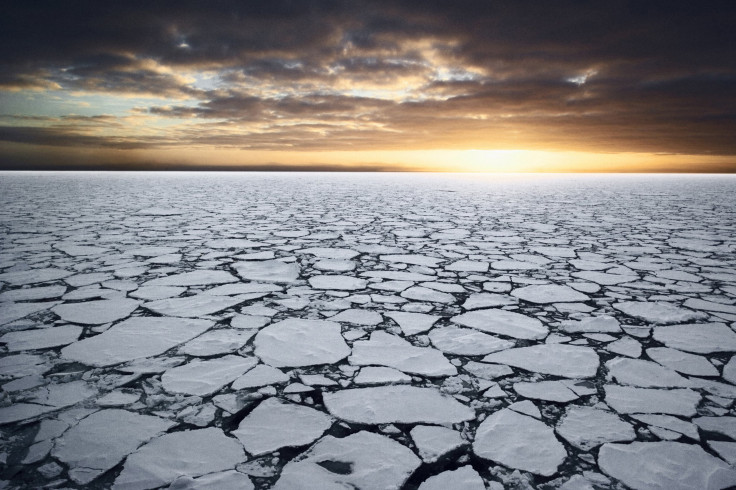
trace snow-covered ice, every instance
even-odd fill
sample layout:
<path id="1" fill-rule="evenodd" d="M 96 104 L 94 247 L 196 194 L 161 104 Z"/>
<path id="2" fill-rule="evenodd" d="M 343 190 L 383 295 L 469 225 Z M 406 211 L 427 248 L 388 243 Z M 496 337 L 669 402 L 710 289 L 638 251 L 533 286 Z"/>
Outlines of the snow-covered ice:
<path id="1" fill-rule="evenodd" d="M 541 344 L 528 347 L 514 348 L 491 354 L 483 358 L 484 362 L 504 364 L 529 371 L 571 378 L 590 378 L 596 375 L 599 365 L 599 357 L 593 348 L 563 344 Z"/>
<path id="2" fill-rule="evenodd" d="M 374 365 L 391 367 L 407 373 L 435 377 L 449 376 L 457 373 L 457 369 L 439 350 L 429 347 L 421 347 L 415 346 L 403 338 L 380 331 L 374 331 L 369 340 L 356 341 L 353 345 L 352 353 L 348 359 L 351 364 L 359 366 L 367 366 Z"/>
<path id="3" fill-rule="evenodd" d="M 633 489 L 642 490 L 691 490 L 696 488 L 706 490 L 724 489 L 736 485 L 736 471 L 723 461 L 707 453 L 698 446 L 674 442 L 634 442 L 629 444 L 606 444 L 601 447 L 598 458 L 600 468 L 607 474 L 619 480 Z"/>
<path id="4" fill-rule="evenodd" d="M 557 434 L 579 449 L 586 451 L 607 442 L 633 441 L 637 436 L 631 424 L 625 422 L 615 414 L 607 411 L 585 406 L 571 406 L 567 411 L 556 429 Z"/>
<path id="5" fill-rule="evenodd" d="M 318 410 L 289 402 L 285 403 L 273 398 L 269 398 L 262 402 L 242 420 L 239 427 L 231 433 L 239 439 L 249 454 L 257 456 L 275 451 L 283 447 L 292 447 L 308 445 L 320 437 L 332 424 L 332 418 Z"/>
<path id="6" fill-rule="evenodd" d="M 158 355 L 201 334 L 213 326 L 213 322 L 208 320 L 175 318 L 171 317 L 135 317 L 122 321 L 100 334 L 86 338 L 64 348 L 61 352 L 62 357 L 92 366 L 109 366 L 142 358 Z"/>
<path id="7" fill-rule="evenodd" d="M 52 308 L 52 311 L 64 320 L 69 322 L 90 325 L 99 325 L 119 320 L 127 317 L 138 307 L 139 302 L 131 299 L 121 298 L 120 299 L 92 301 L 73 303 L 65 303 Z"/>
<path id="8" fill-rule="evenodd" d="M 548 489 L 721 488 L 736 485 L 736 272 L 736 179 L 724 176 L 641 176 L 559 175 L 514 177 L 411 174 L 151 174 L 0 173 L 0 443 L 0 488 L 147 488 L 196 489 L 391 488 Z"/>
<path id="9" fill-rule="evenodd" d="M 265 363 L 275 367 L 295 367 L 325 364 L 332 364 L 346 358 L 350 353 L 350 349 L 343 339 L 339 323 L 329 321 L 292 318 L 268 326 L 259 331 L 255 338 L 255 352 Z"/>
<path id="10" fill-rule="evenodd" d="M 218 428 L 206 428 L 202 429 L 168 433 L 152 440 L 127 457 L 122 471 L 116 479 L 112 489 L 117 490 L 151 489 L 167 485 L 180 476 L 196 477 L 206 474 L 233 468 L 246 459 L 242 445 L 235 439 L 227 436 Z"/>
<path id="11" fill-rule="evenodd" d="M 434 389 L 400 385 L 392 386 L 350 389 L 329 393 L 323 395 L 325 405 L 330 413 L 340 419 L 359 424 L 376 424 L 399 423 L 405 424 L 418 423 L 451 424 L 473 419 L 475 415 L 473 410 L 454 399 Z"/>
<path id="12" fill-rule="evenodd" d="M 357 488 L 396 489 L 401 488 L 403 484 L 419 466 L 421 462 L 409 448 L 387 437 L 366 431 L 361 431 L 342 438 L 327 436 L 320 440 L 302 455 L 286 465 L 273 488 L 277 490 L 291 490 L 297 488 L 333 489 L 344 488 Z"/>
<path id="13" fill-rule="evenodd" d="M 208 396 L 218 391 L 224 386 L 229 384 L 257 364 L 257 360 L 251 357 L 247 358 L 235 355 L 228 355 L 223 357 L 207 360 L 195 359 L 186 364 L 169 369 L 162 375 L 161 379 L 163 388 L 170 392 L 201 396 Z"/>
<path id="14" fill-rule="evenodd" d="M 493 308 L 489 309 L 474 310 L 452 318 L 453 322 L 458 324 L 486 332 L 502 335 L 519 339 L 525 339 L 530 340 L 541 339 L 547 336 L 548 330 L 540 320 L 516 312 Z"/>
<path id="15" fill-rule="evenodd" d="M 550 476 L 554 474 L 567 456 L 564 447 L 555 436 L 553 430 L 544 423 L 533 418 L 508 409 L 503 409 L 494 413 L 484 420 L 477 429 L 473 450 L 475 454 L 484 459 L 490 460 L 514 468 L 545 476 Z"/>
<path id="16" fill-rule="evenodd" d="M 63 439 L 59 440 L 52 451 L 52 456 L 68 465 L 71 478 L 78 484 L 85 484 L 114 466 L 129 454 L 135 451 L 140 445 L 170 429 L 175 423 L 155 416 L 143 415 L 119 409 L 109 409 L 96 412 L 83 419 L 65 433 Z M 114 437 L 109 437 L 111 427 L 115 427 Z"/>
<path id="17" fill-rule="evenodd" d="M 431 463 L 436 461 L 448 453 L 463 446 L 466 442 L 459 432 L 442 426 L 416 425 L 410 432 L 411 437 L 418 450 L 420 456 L 425 463 Z"/>

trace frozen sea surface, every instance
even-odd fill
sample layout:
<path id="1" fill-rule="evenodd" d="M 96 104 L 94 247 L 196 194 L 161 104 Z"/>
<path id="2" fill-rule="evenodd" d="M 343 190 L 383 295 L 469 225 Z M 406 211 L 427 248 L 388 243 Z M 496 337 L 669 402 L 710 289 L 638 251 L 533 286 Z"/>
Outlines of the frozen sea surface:
<path id="1" fill-rule="evenodd" d="M 0 173 L 0 488 L 280 488 L 363 488 L 718 489 L 736 486 L 736 178 L 730 176 L 572 175 L 101 173 Z"/>

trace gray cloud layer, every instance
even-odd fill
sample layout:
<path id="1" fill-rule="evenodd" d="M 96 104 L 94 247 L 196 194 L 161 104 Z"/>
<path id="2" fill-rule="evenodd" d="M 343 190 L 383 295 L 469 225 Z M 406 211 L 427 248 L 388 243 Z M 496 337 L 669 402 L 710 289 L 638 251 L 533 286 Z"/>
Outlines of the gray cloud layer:
<path id="1" fill-rule="evenodd" d="M 46 125 L 26 124 L 6 114 L 0 133 L 0 141 L 41 145 L 113 148 L 159 148 L 184 144 L 263 149 L 385 149 L 477 147 L 663 152 L 735 155 L 736 147 L 736 2 L 651 1 L 561 2 L 529 1 L 423 1 L 419 2 L 273 1 L 263 2 L 15 2 L 7 7 L 0 25 L 0 90 L 51 89 L 119 95 L 147 95 L 169 100 L 167 104 L 138 108 L 141 115 L 190 121 L 163 136 L 90 134 L 90 122 L 56 120 Z M 212 83 L 192 81 L 191 73 L 207 73 Z"/>

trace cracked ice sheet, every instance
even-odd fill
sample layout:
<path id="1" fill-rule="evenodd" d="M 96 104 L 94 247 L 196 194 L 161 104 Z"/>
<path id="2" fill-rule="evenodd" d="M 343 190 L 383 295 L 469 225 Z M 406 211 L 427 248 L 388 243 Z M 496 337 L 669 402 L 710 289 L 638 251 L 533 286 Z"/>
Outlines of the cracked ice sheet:
<path id="1" fill-rule="evenodd" d="M 325 405 L 330 413 L 337 418 L 358 424 L 417 423 L 451 424 L 473 419 L 475 415 L 473 410 L 454 399 L 434 389 L 400 385 L 382 387 L 349 389 L 323 395 Z"/>
<path id="2" fill-rule="evenodd" d="M 65 358 L 93 366 L 108 366 L 143 358 L 158 355 L 201 334 L 213 326 L 213 322 L 206 320 L 185 319 L 169 317 L 137 317 L 128 319 L 115 325 L 101 334 L 86 338 L 62 349 L 61 354 Z"/>
<path id="3" fill-rule="evenodd" d="M 145 444 L 127 458 L 123 470 L 117 478 L 112 488 L 116 490 L 149 489 L 166 485 L 182 475 L 193 477 L 228 469 L 234 468 L 236 464 L 245 460 L 245 455 L 242 447 L 238 441 L 225 435 L 219 428 L 202 429 L 165 434 Z"/>
<path id="4" fill-rule="evenodd" d="M 86 484 L 104 472 L 113 467 L 125 457 L 134 451 L 142 444 L 171 428 L 176 423 L 152 416 L 141 415 L 124 410 L 110 409 L 94 413 L 84 419 L 65 433 L 62 438 L 57 439 L 51 455 L 70 466 L 70 477 L 79 484 Z M 109 437 L 111 427 L 115 427 L 114 437 Z"/>
<path id="5" fill-rule="evenodd" d="M 239 439 L 249 454 L 257 456 L 275 451 L 283 447 L 294 447 L 307 445 L 319 438 L 332 424 L 332 418 L 320 411 L 307 407 L 291 403 L 285 403 L 273 398 L 269 398 L 261 403 L 243 419 L 237 429 L 231 433 Z"/>
<path id="6" fill-rule="evenodd" d="M 733 461 L 733 442 L 721 440 L 731 425 L 736 369 L 734 333 L 736 294 L 733 254 L 736 248 L 735 180 L 683 177 L 553 177 L 554 186 L 524 181 L 501 184 L 443 174 L 441 183 L 426 176 L 381 175 L 300 177 L 305 185 L 294 186 L 288 175 L 208 176 L 164 176 L 139 182 L 132 174 L 84 179 L 93 192 L 75 195 L 73 174 L 26 177 L 11 174 L 0 179 L 0 302 L 6 303 L 1 334 L 23 342 L 5 345 L 27 353 L 0 352 L 0 381 L 6 385 L 0 417 L 9 433 L 36 429 L 37 419 L 74 427 L 101 406 L 123 403 L 129 413 L 181 421 L 174 434 L 200 423 L 208 428 L 232 430 L 227 418 L 244 419 L 264 396 L 329 416 L 322 398 L 370 385 L 432 389 L 476 410 L 476 419 L 455 428 L 431 427 L 462 440 L 478 440 L 477 424 L 506 407 L 553 429 L 564 426 L 570 438 L 592 425 L 608 437 L 618 432 L 602 430 L 621 413 L 650 427 L 634 433 L 637 442 L 651 444 L 654 437 L 698 442 L 698 423 L 706 428 L 702 445 Z M 314 353 L 308 364 L 277 368 L 262 364 L 240 376 L 230 385 L 211 379 L 212 397 L 166 392 L 160 380 L 163 372 L 190 365 L 189 382 L 207 375 L 188 355 L 218 357 L 236 350 L 245 357 L 256 355 L 255 334 L 266 325 L 296 319 L 338 323 L 334 346 L 318 352 L 320 333 L 299 339 L 289 335 L 281 356 Z M 87 318 L 112 312 L 110 301 L 154 301 L 178 297 L 203 304 L 191 310 L 192 320 L 209 322 L 212 332 L 185 347 L 186 319 L 178 316 L 162 345 L 153 335 L 112 347 L 104 333 L 119 334 L 133 320 L 159 314 L 143 308 L 98 324 L 56 315 L 50 308 L 88 309 Z M 487 363 L 456 341 L 460 326 L 517 344 L 497 354 L 554 344 L 591 350 L 607 362 L 589 378 L 560 379 L 557 369 L 576 365 L 577 359 L 543 348 L 539 360 L 519 359 L 510 364 Z M 59 433 L 26 447 L 20 438 L 2 449 L 11 461 L 22 461 L 10 485 L 43 485 L 75 486 L 70 477 L 84 478 L 81 468 L 57 473 L 60 462 L 49 453 Z M 383 440 L 409 452 L 416 423 L 395 426 L 338 423 L 334 429 L 346 446 L 360 442 L 351 436 L 368 427 L 372 436 L 360 450 L 379 449 Z M 338 482 L 365 486 L 356 471 L 380 475 L 386 461 L 329 458 L 311 466 L 321 487 Z M 411 480 L 414 487 L 476 481 L 475 475 L 442 470 L 465 466 L 469 448 L 461 445 Z M 74 347 L 93 357 L 95 341 L 105 344 L 124 358 L 153 345 L 162 350 L 123 364 L 85 366 L 60 354 Z M 178 476 L 173 488 L 252 486 L 246 476 L 230 468 L 205 468 L 206 475 Z M 524 482 L 533 488 L 548 480 L 498 466 L 480 476 L 488 488 Z M 238 468 L 273 476 L 257 483 L 265 488 L 274 485 L 288 458 L 266 456 Z M 570 479 L 585 457 L 572 452 L 551 478 L 572 488 L 582 482 Z M 609 482 L 587 456 L 584 484 L 621 485 L 615 474 Z M 221 310 L 211 310 L 219 296 L 243 301 Z M 68 347 L 48 333 L 75 332 Z M 311 451 L 300 445 L 285 452 L 298 460 Z M 410 469 L 391 482 L 398 486 L 409 477 Z M 604 386 L 600 401 L 588 386 Z M 174 301 L 176 315 L 184 314 L 184 302 Z M 401 362 L 410 375 L 386 366 Z M 10 321 L 12 308 L 28 315 Z M 710 464 L 694 457 L 697 472 Z M 54 193 L 42 192 L 44 181 L 54 186 Z M 576 408 L 597 411 L 580 417 Z M 672 467 L 686 481 L 681 464 Z M 561 361 L 563 367 L 539 368 Z M 350 364 L 360 357 L 368 364 Z"/>

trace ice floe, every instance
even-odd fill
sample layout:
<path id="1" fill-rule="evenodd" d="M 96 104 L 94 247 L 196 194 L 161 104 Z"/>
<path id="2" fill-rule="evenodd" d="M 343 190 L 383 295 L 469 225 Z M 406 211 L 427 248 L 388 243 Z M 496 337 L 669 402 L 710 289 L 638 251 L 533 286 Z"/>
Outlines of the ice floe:
<path id="1" fill-rule="evenodd" d="M 696 408 L 701 399 L 701 395 L 697 392 L 690 389 L 653 389 L 613 385 L 605 385 L 605 402 L 620 414 L 642 413 L 665 414 L 687 416 L 693 416 L 696 412 Z"/>
<path id="2" fill-rule="evenodd" d="M 502 409 L 492 414 L 483 421 L 476 431 L 475 441 L 473 445 L 473 451 L 479 457 L 499 463 L 509 467 L 545 476 L 550 476 L 555 474 L 567 455 L 564 447 L 555 436 L 553 430 L 542 422 L 533 418 L 508 409 Z"/>
<path id="3" fill-rule="evenodd" d="M 278 260 L 266 260 L 264 261 L 259 261 L 237 262 L 232 266 L 236 271 L 238 275 L 244 279 L 255 281 L 281 283 L 292 283 L 298 279 L 300 270 L 296 263 L 288 263 Z"/>
<path id="4" fill-rule="evenodd" d="M 588 296 L 567 286 L 557 285 L 531 285 L 512 290 L 510 294 L 520 299 L 533 303 L 542 304 L 566 302 L 583 302 L 589 300 Z"/>
<path id="5" fill-rule="evenodd" d="M 109 366 L 134 360 L 158 355 L 201 334 L 213 326 L 213 321 L 197 319 L 187 319 L 168 317 L 134 317 L 123 321 L 111 327 L 101 334 L 86 338 L 62 349 L 61 354 L 64 358 L 97 367 Z"/>
<path id="6" fill-rule="evenodd" d="M 532 340 L 546 337 L 548 333 L 548 329 L 537 319 L 515 312 L 495 308 L 472 311 L 453 317 L 451 321 L 460 325 L 477 329 L 489 333 L 493 333 L 520 339 Z"/>
<path id="7" fill-rule="evenodd" d="M 419 486 L 419 490 L 444 490 L 452 488 L 454 489 L 475 490 L 485 490 L 485 485 L 482 478 L 470 465 L 466 465 L 455 470 L 448 470 L 427 479 Z"/>
<path id="8" fill-rule="evenodd" d="M 374 488 L 378 489 L 401 488 L 415 470 L 419 467 L 421 462 L 409 448 L 387 437 L 366 431 L 361 431 L 342 438 L 327 436 L 320 440 L 306 452 L 287 464 L 273 487 L 274 490 L 291 490 L 295 488 L 335 489 L 342 488 Z"/>
<path id="9" fill-rule="evenodd" d="M 485 362 L 505 364 L 529 371 L 571 378 L 589 378 L 595 376 L 599 366 L 599 358 L 594 349 L 587 347 L 562 344 L 544 344 L 510 349 L 488 355 L 482 360 Z"/>
<path id="10" fill-rule="evenodd" d="M 144 443 L 170 429 L 175 423 L 155 416 L 143 415 L 119 409 L 108 409 L 96 412 L 83 419 L 65 433 L 63 437 L 56 441 L 52 455 L 69 466 L 70 478 L 79 484 L 84 485 L 114 466 Z M 112 428 L 114 428 L 115 437 L 108 437 Z"/>
<path id="11" fill-rule="evenodd" d="M 570 406 L 556 428 L 557 434 L 579 449 L 587 451 L 604 443 L 610 442 L 633 441 L 637 437 L 632 425 L 624 421 L 614 413 L 592 407 L 580 406 Z"/>
<path id="12" fill-rule="evenodd" d="M 627 315 L 655 324 L 674 324 L 707 318 L 707 314 L 676 306 L 668 303 L 658 302 L 643 302 L 631 301 L 614 303 L 613 307 Z"/>
<path id="13" fill-rule="evenodd" d="M 119 320 L 127 317 L 138 307 L 139 302 L 131 299 L 122 298 L 117 299 L 94 301 L 90 301 L 75 303 L 65 303 L 54 307 L 51 310 L 64 320 L 69 322 L 90 325 L 99 325 Z"/>
<path id="14" fill-rule="evenodd" d="M 84 328 L 72 325 L 61 325 L 63 326 L 34 329 L 15 331 L 9 332 L 0 337 L 0 343 L 5 343 L 8 351 L 13 352 L 30 350 L 45 349 L 67 345 L 76 341 L 82 333 Z"/>
<path id="15" fill-rule="evenodd" d="M 231 433 L 238 438 L 249 454 L 256 456 L 272 452 L 284 447 L 296 447 L 310 444 L 320 437 L 332 424 L 332 418 L 322 412 L 315 409 L 292 403 L 284 403 L 272 397 L 262 402 L 241 421 L 237 429 Z"/>
<path id="16" fill-rule="evenodd" d="M 209 360 L 193 360 L 186 364 L 169 369 L 163 373 L 161 379 L 163 388 L 170 392 L 201 396 L 211 395 L 230 383 L 255 366 L 258 361 L 254 358 L 249 358 L 233 355 L 229 355 Z"/>
<path id="17" fill-rule="evenodd" d="M 238 440 L 226 436 L 220 429 L 214 428 L 197 429 L 166 434 L 154 439 L 142 446 L 127 458 L 122 471 L 116 479 L 112 488 L 116 490 L 151 489 L 167 485 L 181 476 L 195 477 L 232 468 L 237 464 L 245 460 L 244 450 Z"/>
<path id="18" fill-rule="evenodd" d="M 599 467 L 607 474 L 636 490 L 691 490 L 696 488 L 706 490 L 722 489 L 736 485 L 736 471 L 727 464 L 697 446 L 675 442 L 633 442 L 629 444 L 606 444 L 601 447 L 598 458 Z"/>
<path id="19" fill-rule="evenodd" d="M 352 353 L 348 359 L 351 364 L 359 366 L 367 366 L 374 365 L 391 367 L 407 373 L 423 375 L 433 377 L 450 376 L 457 373 L 456 369 L 439 350 L 427 347 L 418 347 L 399 337 L 380 331 L 374 331 L 368 341 L 356 341 L 353 345 Z"/>
<path id="20" fill-rule="evenodd" d="M 736 352 L 736 333 L 723 323 L 707 323 L 703 324 L 690 324 L 656 327 L 653 332 L 654 339 L 671 348 L 698 354 L 707 354 L 719 352 Z"/>
<path id="21" fill-rule="evenodd" d="M 348 356 L 351 351 L 341 335 L 341 329 L 339 324 L 331 321 L 291 318 L 270 325 L 259 331 L 255 338 L 255 352 L 265 363 L 275 367 L 296 367 L 335 363 Z"/>
<path id="22" fill-rule="evenodd" d="M 323 394 L 324 403 L 329 412 L 335 417 L 349 422 L 362 424 L 415 423 L 442 424 L 452 424 L 474 419 L 475 411 L 452 398 L 434 389 L 400 385 L 349 389 Z"/>

